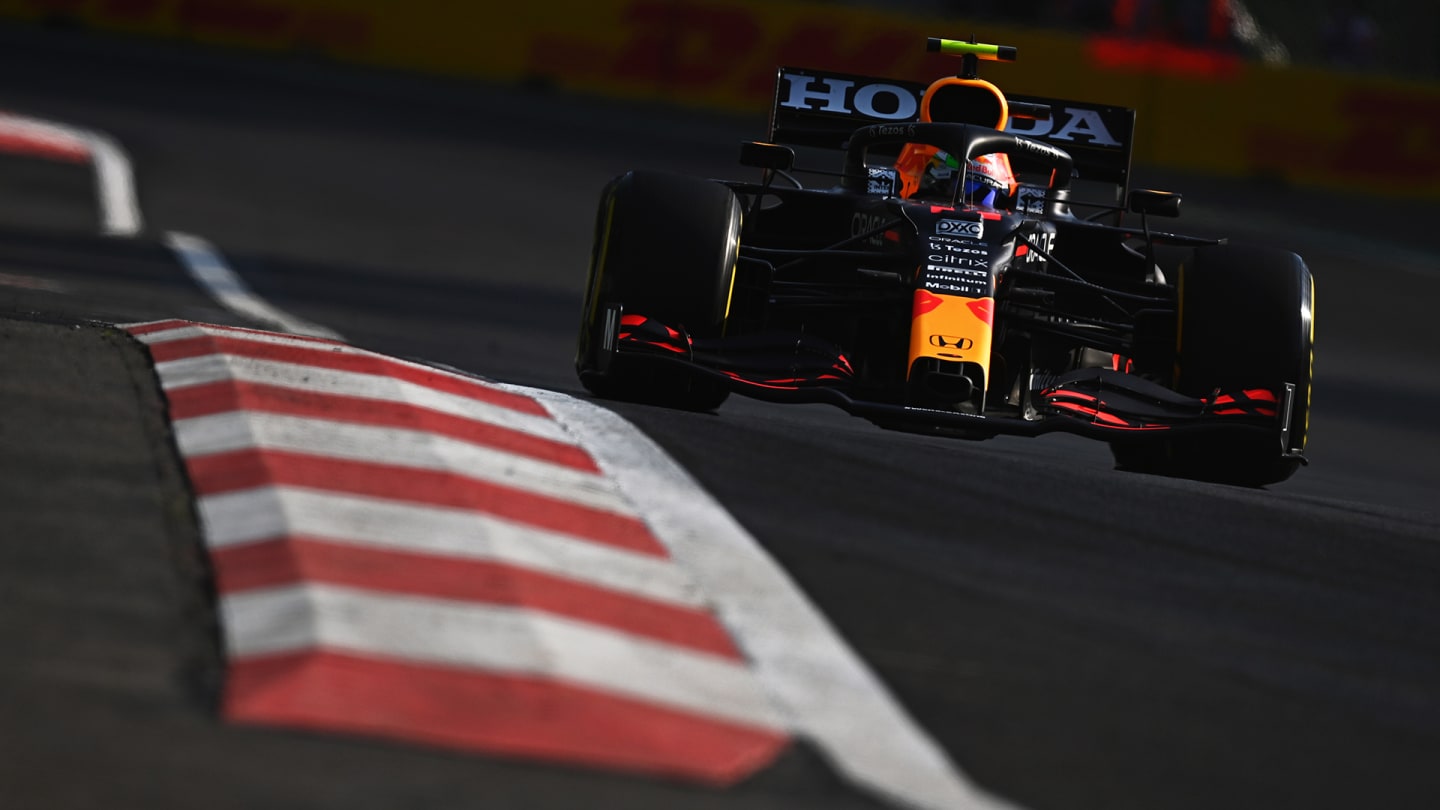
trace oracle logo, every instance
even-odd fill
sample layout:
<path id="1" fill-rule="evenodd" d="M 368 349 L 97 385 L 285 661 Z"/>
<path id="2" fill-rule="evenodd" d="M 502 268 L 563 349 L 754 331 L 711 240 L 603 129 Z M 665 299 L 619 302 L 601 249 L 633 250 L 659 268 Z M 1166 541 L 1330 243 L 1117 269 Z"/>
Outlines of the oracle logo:
<path id="1" fill-rule="evenodd" d="M 878 214 L 869 214 L 855 213 L 852 217 L 851 235 L 856 236 L 882 228 L 889 220 L 886 216 Z"/>

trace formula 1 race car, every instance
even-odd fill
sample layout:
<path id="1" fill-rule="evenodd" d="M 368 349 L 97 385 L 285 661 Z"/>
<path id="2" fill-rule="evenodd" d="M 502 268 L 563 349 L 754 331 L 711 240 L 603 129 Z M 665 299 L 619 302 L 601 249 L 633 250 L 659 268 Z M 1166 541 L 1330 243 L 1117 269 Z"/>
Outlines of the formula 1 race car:
<path id="1" fill-rule="evenodd" d="M 1013 61 L 1015 48 L 931 38 L 928 49 L 962 57 L 962 71 L 929 84 L 781 67 L 766 141 L 742 144 L 741 164 L 762 170 L 759 182 L 720 181 L 636 169 L 610 181 L 601 196 L 576 360 L 580 381 L 594 395 L 700 410 L 715 409 L 732 392 L 774 401 L 830 403 L 884 427 L 973 438 L 1063 431 L 1108 441 L 1119 468 L 1255 486 L 1286 480 L 1304 460 L 1313 364 L 1313 280 L 1300 256 L 1270 247 L 1245 247 L 1151 229 L 1152 218 L 1179 216 L 1179 194 L 1129 188 L 1135 111 L 1119 107 L 1005 93 L 977 76 L 978 60 Z M 838 172 L 795 167 L 799 153 L 818 157 L 841 150 Z M 801 173 L 829 176 L 828 185 L 808 189 L 794 177 Z"/>

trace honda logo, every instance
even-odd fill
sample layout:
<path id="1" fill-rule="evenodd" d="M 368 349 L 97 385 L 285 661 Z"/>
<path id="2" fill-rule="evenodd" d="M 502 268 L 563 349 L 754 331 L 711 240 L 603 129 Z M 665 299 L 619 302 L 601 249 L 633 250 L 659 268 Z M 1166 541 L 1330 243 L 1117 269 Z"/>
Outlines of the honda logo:
<path id="1" fill-rule="evenodd" d="M 807 75 L 786 73 L 782 77 L 786 87 L 780 106 L 794 109 L 845 114 L 858 114 L 874 119 L 897 121 L 915 120 L 919 107 L 919 100 L 916 95 L 902 86 L 882 82 L 868 83 L 857 86 L 855 81 L 830 77 L 818 79 Z"/>
<path id="2" fill-rule="evenodd" d="M 969 338 L 936 334 L 929 337 L 929 341 L 931 345 L 939 348 L 948 348 L 963 351 L 973 348 L 973 341 Z"/>
<path id="3" fill-rule="evenodd" d="M 1051 117 L 1031 119 L 1010 118 L 1006 128 L 1006 132 L 1032 138 L 1044 138 L 1056 141 L 1066 141 L 1113 148 L 1122 146 L 1107 127 L 1099 111 L 1067 106 L 1060 110 L 1052 109 Z"/>

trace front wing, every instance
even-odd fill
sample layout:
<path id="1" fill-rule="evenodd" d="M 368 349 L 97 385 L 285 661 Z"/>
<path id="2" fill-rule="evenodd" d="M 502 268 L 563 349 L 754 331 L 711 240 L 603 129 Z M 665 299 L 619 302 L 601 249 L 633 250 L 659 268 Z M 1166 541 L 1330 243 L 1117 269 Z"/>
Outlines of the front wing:
<path id="1" fill-rule="evenodd" d="M 610 321 L 616 326 L 602 341 L 600 369 L 616 364 L 666 366 L 725 381 L 733 392 L 771 402 L 829 404 L 889 429 L 977 438 L 1005 435 L 1035 436 L 1057 431 L 1110 441 L 1140 441 L 1188 433 L 1247 432 L 1277 435 L 1286 456 L 1299 457 L 1282 446 L 1295 393 L 1292 385 L 1281 391 L 1254 389 L 1214 392 L 1203 398 L 1189 397 L 1134 375 L 1106 368 L 1086 368 L 1053 377 L 1031 393 L 1035 418 L 998 417 L 864 400 L 851 396 L 854 372 L 843 351 L 823 339 L 797 334 L 756 335 L 733 338 L 698 338 L 639 314 L 620 314 L 617 307 Z"/>

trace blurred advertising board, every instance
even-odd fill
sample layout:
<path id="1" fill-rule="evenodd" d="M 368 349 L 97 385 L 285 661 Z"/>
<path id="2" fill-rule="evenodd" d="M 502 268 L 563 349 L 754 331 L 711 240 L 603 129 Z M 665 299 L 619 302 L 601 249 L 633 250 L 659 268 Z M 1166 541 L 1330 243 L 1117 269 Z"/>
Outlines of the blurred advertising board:
<path id="1" fill-rule="evenodd" d="M 1310 69 L 1267 66 L 1229 54 L 1158 43 L 891 13 L 870 6 L 786 0 L 560 0 L 502 5 L 450 0 L 0 0 L 0 16 L 75 24 L 220 45 L 296 52 L 370 65 L 497 81 L 523 81 L 580 92 L 733 111 L 763 111 L 772 91 L 776 65 L 784 64 L 924 81 L 956 70 L 956 62 L 923 51 L 926 36 L 969 37 L 1018 46 L 1021 60 L 1012 65 L 984 65 L 981 73 L 1008 91 L 1079 99 L 1133 107 L 1138 111 L 1136 163 L 1233 176 L 1259 176 L 1297 185 L 1440 198 L 1440 86 Z"/>

